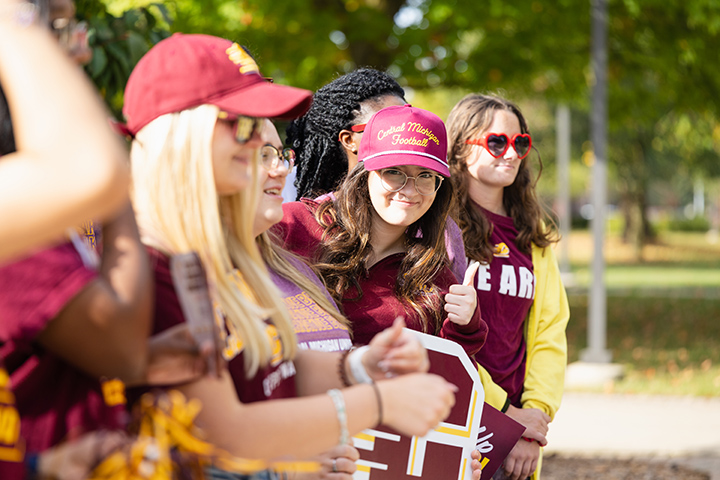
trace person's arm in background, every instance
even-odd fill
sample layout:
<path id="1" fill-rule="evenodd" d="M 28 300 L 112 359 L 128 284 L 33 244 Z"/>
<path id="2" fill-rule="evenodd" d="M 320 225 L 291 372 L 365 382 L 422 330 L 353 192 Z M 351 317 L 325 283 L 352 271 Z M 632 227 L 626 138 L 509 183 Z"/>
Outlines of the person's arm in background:
<path id="1" fill-rule="evenodd" d="M 9 105 L 17 151 L 0 157 L 0 217 L 4 221 L 0 230 L 0 261 L 47 244 L 60 237 L 66 229 L 88 219 L 104 220 L 113 215 L 127 202 L 128 172 L 126 151 L 118 137 L 109 128 L 108 115 L 83 72 L 67 58 L 49 32 L 39 26 L 20 26 L 16 13 L 21 3 L 17 0 L 0 0 L 0 81 Z"/>
<path id="2" fill-rule="evenodd" d="M 103 252 L 99 276 L 74 297 L 38 336 L 38 341 L 46 348 L 88 374 L 97 377 L 116 377 L 131 383 L 144 376 L 148 358 L 147 339 L 150 332 L 152 312 L 153 284 L 146 251 L 140 241 L 132 209 L 129 204 L 117 218 L 103 226 Z"/>

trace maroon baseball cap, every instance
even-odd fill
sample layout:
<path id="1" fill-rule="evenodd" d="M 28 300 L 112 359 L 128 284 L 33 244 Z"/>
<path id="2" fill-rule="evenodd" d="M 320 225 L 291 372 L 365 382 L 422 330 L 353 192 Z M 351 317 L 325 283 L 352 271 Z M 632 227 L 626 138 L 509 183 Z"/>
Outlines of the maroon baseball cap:
<path id="1" fill-rule="evenodd" d="M 447 160 L 447 139 L 445 126 L 441 119 L 431 112 L 408 105 L 403 106 L 389 106 L 376 113 L 367 123 L 360 143 L 358 159 L 363 162 L 366 170 L 372 171 L 402 165 L 416 165 L 430 169 L 446 177 L 450 176 Z"/>
<path id="2" fill-rule="evenodd" d="M 155 45 L 138 63 L 131 74 L 126 87 L 123 112 L 126 119 L 125 131 L 133 136 L 146 125 L 161 115 L 177 112 L 204 104 L 212 104 L 231 114 L 258 117 L 292 119 L 303 115 L 310 107 L 312 100 L 312 91 L 271 83 L 262 77 L 255 61 L 241 46 L 228 40 L 208 35 L 177 33 Z"/>

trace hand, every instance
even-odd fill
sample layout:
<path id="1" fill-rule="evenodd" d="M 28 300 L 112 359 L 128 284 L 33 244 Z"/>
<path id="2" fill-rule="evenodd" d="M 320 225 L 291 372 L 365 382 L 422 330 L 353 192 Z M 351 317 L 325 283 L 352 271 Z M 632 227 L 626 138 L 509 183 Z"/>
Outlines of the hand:
<path id="1" fill-rule="evenodd" d="M 356 461 L 360 458 L 359 453 L 356 448 L 350 445 L 338 445 L 332 449 L 311 459 L 320 463 L 321 467 L 319 472 L 307 473 L 297 473 L 291 476 L 292 480 L 352 480 L 352 475 L 356 470 Z M 333 470 L 334 465 L 337 470 Z"/>
<path id="2" fill-rule="evenodd" d="M 209 373 L 210 356 L 215 354 L 215 348 L 211 341 L 199 346 L 190 332 L 187 323 L 182 323 L 150 338 L 148 342 L 149 358 L 145 378 L 142 383 L 146 385 L 166 385 L 184 383 L 198 379 L 208 373 L 219 376 L 220 367 L 223 363 L 219 351 L 215 363 L 217 371 Z"/>
<path id="3" fill-rule="evenodd" d="M 477 304 L 477 296 L 475 288 L 472 284 L 475 275 L 479 267 L 479 263 L 474 260 L 466 270 L 464 279 L 462 284 L 451 285 L 449 289 L 449 293 L 445 295 L 445 304 L 444 309 L 448 315 L 448 319 L 454 323 L 460 325 L 467 325 L 473 317 Z"/>
<path id="4" fill-rule="evenodd" d="M 362 359 L 363 366 L 374 381 L 409 373 L 423 373 L 429 371 L 429 361 L 426 349 L 421 344 L 417 337 L 411 332 L 405 329 L 405 324 L 402 317 L 397 317 L 391 327 L 377 334 L 371 341 Z"/>
<path id="5" fill-rule="evenodd" d="M 482 473 L 482 466 L 480 462 L 481 454 L 478 450 L 473 450 L 471 453 L 472 462 L 471 460 L 472 480 L 480 480 Z"/>
<path id="6" fill-rule="evenodd" d="M 403 434 L 409 436 L 423 436 L 433 429 L 448 416 L 455 402 L 455 393 L 458 389 L 455 385 L 448 382 L 438 375 L 417 373 L 400 376 L 394 379 L 376 382 L 380 391 L 383 408 L 383 424 L 391 427 Z"/>
<path id="7" fill-rule="evenodd" d="M 551 419 L 549 415 L 542 411 L 534 408 L 520 409 L 510 405 L 506 413 L 510 417 L 527 428 L 523 434 L 523 436 L 536 440 L 542 446 L 547 446 L 547 441 L 546 436 L 548 432 Z"/>
<path id="8" fill-rule="evenodd" d="M 540 452 L 540 447 L 538 443 L 534 441 L 528 441 L 521 438 L 516 444 L 504 461 L 502 468 L 507 478 L 511 480 L 524 480 L 536 470 Z"/>
<path id="9" fill-rule="evenodd" d="M 87 478 L 94 468 L 108 455 L 128 443 L 129 439 L 123 432 L 101 430 L 86 434 L 78 439 L 61 444 L 43 452 L 40 456 L 38 463 L 39 476 L 44 479 L 61 480 L 81 480 Z"/>

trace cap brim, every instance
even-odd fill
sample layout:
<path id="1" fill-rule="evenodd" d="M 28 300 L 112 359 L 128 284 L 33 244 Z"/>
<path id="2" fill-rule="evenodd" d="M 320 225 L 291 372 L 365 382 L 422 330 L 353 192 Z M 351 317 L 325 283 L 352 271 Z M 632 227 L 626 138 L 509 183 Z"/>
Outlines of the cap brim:
<path id="1" fill-rule="evenodd" d="M 211 102 L 222 109 L 235 114 L 256 117 L 288 119 L 292 119 L 302 116 L 310 108 L 312 101 L 312 92 L 308 90 L 262 81 Z"/>
<path id="2" fill-rule="evenodd" d="M 373 171 L 403 165 L 412 165 L 427 168 L 445 177 L 450 177 L 450 172 L 448 166 L 435 159 L 417 153 L 409 152 L 388 152 L 380 155 L 374 156 L 369 160 L 370 163 L 363 161 L 366 170 Z"/>

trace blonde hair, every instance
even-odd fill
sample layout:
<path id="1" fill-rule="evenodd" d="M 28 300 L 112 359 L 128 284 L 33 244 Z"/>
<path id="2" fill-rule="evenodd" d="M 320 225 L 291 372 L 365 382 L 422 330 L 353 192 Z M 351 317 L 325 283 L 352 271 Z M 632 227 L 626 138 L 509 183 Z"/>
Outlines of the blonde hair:
<path id="1" fill-rule="evenodd" d="M 268 365 L 273 357 L 273 341 L 268 336 L 265 319 L 269 318 L 277 330 L 285 359 L 295 357 L 296 341 L 291 320 L 278 291 L 271 280 L 252 236 L 252 221 L 255 203 L 248 204 L 242 193 L 219 197 L 214 182 L 212 158 L 213 134 L 219 109 L 211 105 L 203 105 L 190 109 L 158 117 L 138 132 L 131 149 L 132 197 L 144 243 L 168 255 L 192 251 L 197 252 L 206 270 L 211 288 L 211 297 L 224 313 L 226 326 L 242 343 L 247 377 L 255 375 L 260 367 Z M 257 182 L 253 180 L 248 188 L 254 189 Z M 253 164 L 253 178 L 258 170 Z"/>
<path id="2" fill-rule="evenodd" d="M 281 248 L 278 241 L 271 232 L 264 232 L 257 237 L 256 241 L 261 254 L 267 265 L 278 274 L 295 284 L 307 293 L 310 298 L 337 321 L 348 329 L 348 332 L 352 335 L 351 325 L 347 318 L 339 312 L 335 304 L 331 302 L 319 286 L 310 280 L 304 275 L 291 263 L 290 259 L 295 259 L 300 262 L 307 264 L 304 260 Z M 312 269 L 312 265 L 308 266 Z"/>

